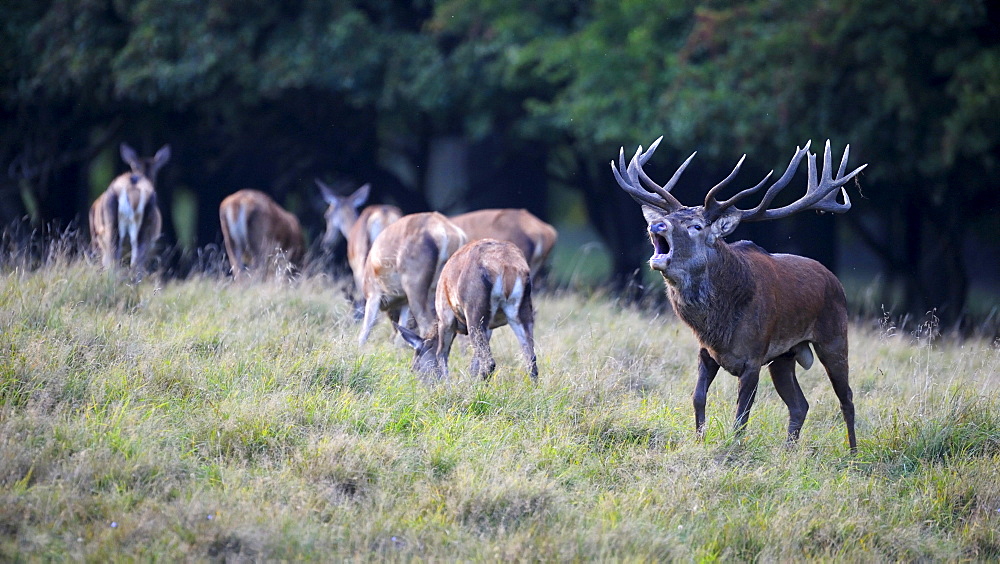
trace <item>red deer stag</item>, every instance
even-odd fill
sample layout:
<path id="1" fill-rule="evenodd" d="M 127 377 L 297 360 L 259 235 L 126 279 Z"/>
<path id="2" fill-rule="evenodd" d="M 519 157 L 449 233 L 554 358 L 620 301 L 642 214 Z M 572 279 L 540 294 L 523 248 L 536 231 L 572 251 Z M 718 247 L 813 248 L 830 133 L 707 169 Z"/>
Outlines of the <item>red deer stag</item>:
<path id="1" fill-rule="evenodd" d="M 284 209 L 266 194 L 258 190 L 244 189 L 230 195 L 223 200 L 219 210 L 224 242 L 234 278 L 239 279 L 252 271 L 258 271 L 267 267 L 278 257 L 283 255 L 291 266 L 300 267 L 305 251 L 305 243 L 300 223 L 294 215 Z"/>
<path id="2" fill-rule="evenodd" d="M 470 241 L 491 238 L 511 242 L 524 254 L 533 276 L 537 276 L 546 262 L 547 258 L 555 244 L 558 236 L 556 229 L 524 209 L 485 209 L 457 215 L 450 219 L 465 231 Z"/>
<path id="3" fill-rule="evenodd" d="M 362 287 L 366 303 L 359 343 L 364 344 L 377 320 L 378 311 L 386 311 L 392 321 L 405 327 L 409 325 L 408 317 L 412 313 L 419 334 L 428 334 L 436 319 L 433 301 L 437 282 L 443 267 L 448 258 L 466 242 L 466 234 L 441 214 L 436 212 L 424 212 L 405 216 L 386 227 L 373 243 L 364 266 Z"/>
<path id="4" fill-rule="evenodd" d="M 530 376 L 536 383 L 538 373 L 533 340 L 533 311 L 531 295 L 531 275 L 523 254 L 513 243 L 492 239 L 482 239 L 463 245 L 445 264 L 436 288 L 435 305 L 438 321 L 426 339 L 403 327 L 397 327 L 404 339 L 415 349 L 414 370 L 419 373 L 436 373 L 440 379 L 448 376 L 448 360 L 452 343 L 457 333 L 468 334 L 474 353 L 469 372 L 486 379 L 493 373 L 496 365 L 489 344 L 492 330 L 508 324 L 515 334 L 527 362 Z"/>
<path id="5" fill-rule="evenodd" d="M 124 142 L 120 146 L 120 157 L 130 166 L 131 172 L 121 174 L 112 181 L 107 190 L 94 201 L 90 209 L 89 216 L 91 239 L 95 251 L 100 254 L 103 267 L 109 268 L 120 263 L 126 242 L 129 250 L 129 266 L 134 269 L 145 268 L 149 254 L 161 234 L 162 218 L 156 202 L 155 179 L 159 170 L 170 158 L 170 147 L 166 144 L 150 158 L 139 158 L 134 150 Z"/>
<path id="6" fill-rule="evenodd" d="M 324 247 L 331 248 L 343 237 L 347 242 L 347 258 L 354 278 L 357 295 L 362 294 L 362 280 L 365 261 L 374 240 L 387 226 L 402 217 L 402 211 L 398 207 L 389 205 L 371 205 L 364 208 L 359 215 L 357 211 L 367 200 L 370 190 L 370 184 L 365 184 L 348 196 L 338 196 L 325 184 L 316 178 L 316 183 L 320 188 L 322 195 L 328 206 L 325 213 L 326 229 L 322 242 Z"/>
<path id="7" fill-rule="evenodd" d="M 720 367 L 739 377 L 735 427 L 738 434 L 744 430 L 755 395 L 761 367 L 767 364 L 777 392 L 789 410 L 788 441 L 797 440 L 809 407 L 795 376 L 795 362 L 808 369 L 814 361 L 810 343 L 827 372 L 841 406 L 851 452 L 856 452 L 853 394 L 848 379 L 848 320 L 845 293 L 836 276 L 815 260 L 794 255 L 770 254 L 746 240 L 729 245 L 723 240 L 742 221 L 760 221 L 782 218 L 804 210 L 843 213 L 852 205 L 843 186 L 868 165 L 864 165 L 845 175 L 850 146 L 846 147 L 836 176 L 831 176 L 831 149 L 827 141 L 822 174 L 817 176 L 816 155 L 809 152 L 809 144 L 795 152 L 784 174 L 768 188 L 759 205 L 746 211 L 733 206 L 738 201 L 762 188 L 774 171 L 757 184 L 720 203 L 715 196 L 738 174 L 743 158 L 723 181 L 708 191 L 703 206 L 685 207 L 670 192 L 695 154 L 690 155 L 664 187 L 656 184 L 642 169 L 657 147 L 662 136 L 644 153 L 641 146 L 627 166 L 621 150 L 617 169 L 613 160 L 612 167 L 617 183 L 642 206 L 653 248 L 650 267 L 662 273 L 669 298 L 677 315 L 694 331 L 700 343 L 699 372 L 693 399 L 698 436 L 704 434 L 706 394 Z M 803 157 L 808 155 L 807 193 L 794 203 L 775 209 L 767 209 L 774 198 L 792 179 Z M 836 200 L 841 192 L 845 202 Z"/>

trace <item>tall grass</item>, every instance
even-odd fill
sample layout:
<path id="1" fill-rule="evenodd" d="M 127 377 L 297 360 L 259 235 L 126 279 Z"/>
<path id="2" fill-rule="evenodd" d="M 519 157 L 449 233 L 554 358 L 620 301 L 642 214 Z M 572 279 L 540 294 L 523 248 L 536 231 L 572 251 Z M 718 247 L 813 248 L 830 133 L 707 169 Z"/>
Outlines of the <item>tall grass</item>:
<path id="1" fill-rule="evenodd" d="M 137 283 L 70 256 L 43 264 L 4 263 L 0 283 L 0 560 L 262 559 L 661 560 L 801 559 L 894 560 L 1000 559 L 1000 351 L 993 342 L 952 340 L 928 327 L 912 333 L 867 327 L 852 328 L 852 379 L 858 411 L 859 454 L 850 456 L 836 398 L 820 367 L 799 375 L 811 408 L 799 446 L 784 446 L 787 412 L 768 381 L 762 381 L 748 432 L 741 440 L 730 434 L 736 393 L 735 377 L 721 376 L 710 392 L 705 442 L 695 441 L 691 400 L 697 352 L 693 336 L 671 316 L 623 305 L 599 294 L 548 293 L 536 299 L 540 382 L 534 387 L 524 373 L 516 341 L 506 328 L 494 332 L 498 371 L 488 383 L 469 377 L 467 346 L 454 347 L 453 380 L 428 386 L 409 373 L 410 352 L 393 343 L 385 320 L 362 350 L 356 346 L 357 328 L 338 282 L 319 277 L 239 285 L 212 275 L 165 283 L 154 276 Z"/>

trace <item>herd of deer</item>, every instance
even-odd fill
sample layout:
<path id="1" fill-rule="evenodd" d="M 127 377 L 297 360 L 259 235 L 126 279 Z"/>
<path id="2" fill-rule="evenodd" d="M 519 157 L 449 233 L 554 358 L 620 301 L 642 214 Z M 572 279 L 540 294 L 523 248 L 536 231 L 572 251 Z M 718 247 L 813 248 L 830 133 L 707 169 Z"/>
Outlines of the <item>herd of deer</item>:
<path id="1" fill-rule="evenodd" d="M 644 152 L 641 145 L 627 164 L 623 149 L 610 167 L 620 187 L 641 206 L 653 252 L 648 265 L 662 274 L 674 312 L 694 331 L 700 345 L 698 376 L 693 398 L 697 435 L 704 435 L 706 394 L 721 367 L 739 378 L 735 431 L 743 432 L 754 400 L 761 368 L 767 366 L 776 389 L 789 411 L 788 441 L 796 442 L 809 407 L 795 374 L 795 363 L 808 370 L 816 356 L 825 368 L 840 403 L 851 451 L 856 452 L 853 396 L 848 377 L 848 319 L 845 292 L 835 275 L 816 261 L 796 255 L 770 254 L 747 240 L 729 244 L 723 240 L 742 222 L 773 220 L 807 210 L 842 213 L 852 206 L 844 186 L 868 165 L 846 173 L 849 145 L 834 175 L 828 140 L 820 173 L 809 143 L 795 151 L 783 175 L 769 186 L 758 205 L 746 210 L 734 207 L 738 201 L 761 190 L 773 174 L 721 203 L 716 197 L 736 176 L 746 155 L 725 179 L 708 191 L 702 206 L 686 207 L 670 193 L 694 155 L 683 163 L 662 187 L 642 170 L 660 143 L 659 138 Z M 447 377 L 449 352 L 457 332 L 468 335 L 473 351 L 471 373 L 485 379 L 496 369 L 489 343 L 492 330 L 508 324 L 521 346 L 532 380 L 538 382 L 533 331 L 532 278 L 537 275 L 557 239 L 556 229 L 522 209 L 479 210 L 449 218 L 435 211 L 405 215 L 393 205 L 365 205 L 371 188 L 367 184 L 344 198 L 316 180 L 327 205 L 324 246 L 345 238 L 358 304 L 365 304 L 359 344 L 364 345 L 382 310 L 403 339 L 416 350 L 412 368 L 419 373 Z M 119 264 L 127 246 L 130 267 L 141 269 L 160 233 L 161 221 L 154 188 L 156 174 L 171 156 L 167 145 L 150 158 L 141 159 L 124 143 L 120 154 L 132 171 L 117 177 L 89 210 L 92 243 L 106 269 Z M 234 279 L 280 254 L 294 264 L 303 259 L 305 243 L 298 220 L 261 191 L 242 190 L 227 197 L 220 205 L 220 222 Z M 783 207 L 768 208 L 793 177 L 804 157 L 808 161 L 806 195 Z"/>

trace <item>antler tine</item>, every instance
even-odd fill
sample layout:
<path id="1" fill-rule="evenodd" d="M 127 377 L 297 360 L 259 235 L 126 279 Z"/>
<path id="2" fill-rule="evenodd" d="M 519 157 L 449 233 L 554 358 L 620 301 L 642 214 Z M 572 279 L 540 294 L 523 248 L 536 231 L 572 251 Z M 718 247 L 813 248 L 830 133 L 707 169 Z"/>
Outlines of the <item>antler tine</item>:
<path id="1" fill-rule="evenodd" d="M 688 158 L 678 169 L 671 178 L 667 185 L 661 186 L 651 179 L 645 172 L 642 167 L 651 157 L 664 137 L 660 135 L 650 146 L 644 153 L 641 145 L 629 165 L 630 175 L 633 169 L 646 186 L 670 204 L 674 205 L 678 208 L 682 206 L 670 192 L 694 155 Z"/>
<path id="2" fill-rule="evenodd" d="M 644 153 L 640 144 L 635 154 L 629 163 L 627 170 L 630 182 L 634 186 L 644 192 L 648 192 L 643 188 L 643 184 L 640 180 L 644 181 L 647 186 L 654 191 L 661 201 L 659 207 L 670 212 L 680 206 L 679 202 L 668 192 L 651 180 L 642 168 L 642 163 L 648 160 L 652 153 L 655 149 L 656 143 Z"/>
<path id="3" fill-rule="evenodd" d="M 715 199 L 711 197 L 711 192 L 706 196 L 706 200 L 704 206 L 707 212 L 709 221 L 714 221 L 727 209 L 743 198 L 756 192 L 769 180 L 773 173 L 773 169 L 756 185 L 741 191 L 729 199 L 723 202 L 719 202 Z"/>
<path id="4" fill-rule="evenodd" d="M 623 148 L 620 148 L 619 166 L 617 168 L 613 159 L 611 162 L 611 167 L 615 178 L 621 188 L 627 192 L 635 201 L 641 205 L 647 205 L 667 211 L 671 211 L 666 206 L 666 202 L 655 198 L 654 195 L 634 185 L 624 178 L 620 170 L 628 172 L 625 163 Z"/>
<path id="5" fill-rule="evenodd" d="M 662 139 L 662 135 L 644 152 L 641 145 L 626 167 L 623 147 L 620 149 L 618 167 L 613 160 L 611 166 L 617 182 L 634 200 L 642 205 L 648 205 L 669 212 L 683 207 L 678 200 L 669 193 L 670 188 L 691 159 L 687 160 L 675 174 L 667 188 L 658 185 L 643 171 L 642 166 L 651 158 Z M 647 184 L 654 193 L 651 193 L 644 188 L 643 183 Z"/>
<path id="6" fill-rule="evenodd" d="M 842 213 L 850 209 L 851 202 L 843 186 L 865 168 L 867 164 L 862 165 L 847 175 L 842 174 L 846 167 L 850 146 L 846 148 L 835 177 L 831 168 L 832 153 L 828 139 L 824 152 L 823 172 L 817 173 L 816 157 L 815 153 L 808 153 L 808 177 L 806 194 L 798 200 L 781 208 L 767 210 L 766 207 L 777 192 L 772 194 L 773 187 L 769 190 L 761 204 L 752 210 L 744 211 L 742 221 L 759 221 L 782 218 L 804 210 L 810 209 L 823 212 Z M 783 177 L 794 175 L 794 170 L 791 165 Z M 798 152 L 792 162 L 797 166 L 800 156 Z M 837 201 L 838 195 L 842 193 L 845 201 L 841 203 Z M 774 186 L 783 185 L 781 179 Z M 808 143 L 804 151 L 808 152 Z"/>
<path id="7" fill-rule="evenodd" d="M 784 173 L 766 192 L 760 203 L 751 210 L 740 210 L 744 218 L 751 218 L 765 209 L 775 197 L 790 181 L 798 167 L 802 157 L 806 155 L 811 144 L 811 140 L 802 148 L 797 148 Z M 738 170 L 743 161 L 742 157 L 732 174 L 706 194 L 705 208 L 709 215 L 710 220 L 716 219 L 727 209 L 743 198 L 756 192 L 772 177 L 773 169 L 756 186 L 743 190 L 724 202 L 719 202 L 713 198 L 714 194 L 720 187 L 725 186 Z"/>
<path id="8" fill-rule="evenodd" d="M 710 189 L 706 195 L 703 206 L 707 213 L 709 221 L 713 221 L 721 215 L 723 211 L 727 209 L 741 199 L 759 190 L 770 176 L 771 172 L 759 183 L 755 186 L 741 191 L 729 199 L 720 203 L 715 196 L 721 189 L 727 186 L 738 173 L 747 155 L 744 154 L 729 175 Z"/>
<path id="9" fill-rule="evenodd" d="M 709 191 L 706 195 L 706 208 L 710 200 L 715 200 L 714 195 L 724 187 L 736 176 L 746 157 L 745 153 L 735 166 L 731 173 L 725 178 L 709 190 Z"/>

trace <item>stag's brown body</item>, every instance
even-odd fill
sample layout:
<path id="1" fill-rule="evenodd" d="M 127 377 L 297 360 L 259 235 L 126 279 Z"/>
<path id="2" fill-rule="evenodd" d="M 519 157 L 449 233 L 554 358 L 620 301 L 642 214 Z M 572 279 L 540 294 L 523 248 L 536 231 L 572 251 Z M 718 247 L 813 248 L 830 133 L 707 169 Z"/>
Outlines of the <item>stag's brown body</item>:
<path id="1" fill-rule="evenodd" d="M 821 343 L 836 342 L 836 336 L 847 334 L 846 296 L 837 278 L 819 262 L 801 256 L 782 254 L 770 254 L 752 243 L 742 242 L 731 245 L 718 240 L 703 277 L 692 277 L 690 289 L 668 284 L 668 295 L 675 312 L 697 335 L 701 344 L 720 365 L 731 373 L 740 374 L 747 364 L 763 365 L 806 342 Z M 847 347 L 845 341 L 841 351 L 846 360 Z"/>
<path id="2" fill-rule="evenodd" d="M 843 186 L 863 169 L 864 165 L 846 176 L 847 149 L 836 176 L 831 175 L 829 142 L 826 148 L 822 178 L 817 176 L 815 157 L 806 148 L 797 150 L 784 175 L 768 189 L 759 205 L 749 210 L 736 209 L 735 202 L 759 190 L 771 177 L 721 203 L 714 196 L 736 176 L 742 160 L 728 177 L 709 191 L 703 206 L 685 207 L 669 193 L 692 158 L 687 160 L 664 187 L 653 182 L 641 168 L 659 143 L 658 139 L 645 154 L 640 149 L 626 167 L 623 153 L 617 168 L 611 163 L 618 184 L 642 206 L 654 252 L 649 261 L 651 268 L 661 272 L 667 286 L 667 293 L 676 313 L 695 333 L 700 342 L 699 373 L 693 398 L 697 431 L 704 433 L 706 394 L 720 367 L 740 378 L 735 426 L 739 433 L 745 428 L 756 392 L 760 369 L 767 364 L 777 392 L 789 409 L 788 439 L 797 440 L 809 407 L 795 375 L 795 362 L 808 369 L 814 360 L 810 344 L 826 370 L 840 403 L 851 450 L 856 451 L 854 398 L 848 378 L 847 306 L 844 290 L 837 278 L 818 262 L 798 255 L 770 254 L 750 242 L 726 243 L 723 238 L 733 232 L 740 222 L 776 219 L 809 209 L 843 214 L 851 205 Z M 771 201 L 789 182 L 802 159 L 808 155 L 809 175 L 806 195 L 795 202 L 779 209 L 767 209 Z M 836 198 L 842 192 L 845 202 L 841 203 Z"/>
<path id="3" fill-rule="evenodd" d="M 366 303 L 363 323 L 358 343 L 364 344 L 377 320 L 378 311 L 386 311 L 392 321 L 408 327 L 407 317 L 411 312 L 418 334 L 427 334 L 436 320 L 434 306 L 434 294 L 441 271 L 447 259 L 467 241 L 465 233 L 444 216 L 436 211 L 406 215 L 387 226 L 376 238 L 365 262 L 362 286 Z"/>
<path id="4" fill-rule="evenodd" d="M 416 351 L 414 369 L 421 373 L 436 372 L 441 379 L 448 376 L 448 360 L 453 341 L 457 333 L 468 335 L 473 349 L 470 373 L 485 379 L 494 372 L 496 364 L 489 344 L 492 330 L 506 325 L 510 326 L 521 347 L 532 380 L 537 381 L 538 372 L 534 348 L 533 329 L 534 323 L 531 293 L 532 288 L 531 273 L 522 252 L 511 242 L 492 239 L 481 239 L 467 244 L 454 253 L 444 266 L 437 286 L 435 298 L 437 322 L 426 338 L 400 327 L 401 334 Z"/>
<path id="5" fill-rule="evenodd" d="M 301 227 L 297 218 L 278 204 L 266 194 L 257 190 L 245 189 L 234 193 L 225 198 L 220 205 L 220 220 L 226 249 L 234 278 L 238 279 L 253 271 L 263 270 L 281 255 L 292 267 L 300 267 L 305 251 L 305 242 Z"/>
<path id="6" fill-rule="evenodd" d="M 93 249 L 100 255 L 103 268 L 111 268 L 121 261 L 125 248 L 129 250 L 129 266 L 134 269 L 141 269 L 145 267 L 151 252 L 161 234 L 162 218 L 157 205 L 154 183 L 157 172 L 170 158 L 170 146 L 163 146 L 152 158 L 139 158 L 131 147 L 123 142 L 120 148 L 121 157 L 131 168 L 131 172 L 121 174 L 112 181 L 108 189 L 93 202 L 89 212 L 89 224 Z"/>
<path id="7" fill-rule="evenodd" d="M 532 274 L 537 276 L 545 264 L 549 255 L 557 240 L 558 234 L 556 229 L 524 209 L 501 208 L 503 209 L 485 209 L 461 214 L 451 218 L 453 222 L 465 231 L 470 241 L 489 238 L 511 242 L 523 253 Z"/>

